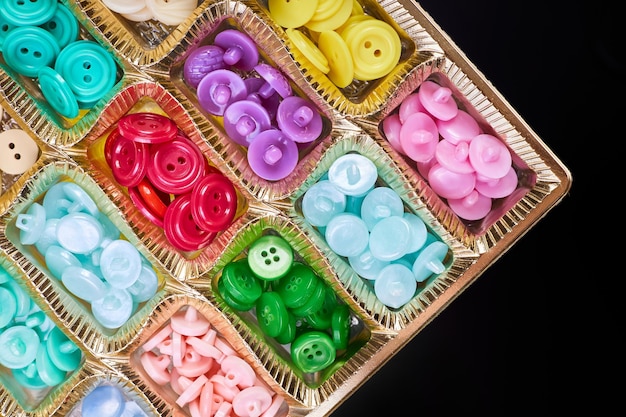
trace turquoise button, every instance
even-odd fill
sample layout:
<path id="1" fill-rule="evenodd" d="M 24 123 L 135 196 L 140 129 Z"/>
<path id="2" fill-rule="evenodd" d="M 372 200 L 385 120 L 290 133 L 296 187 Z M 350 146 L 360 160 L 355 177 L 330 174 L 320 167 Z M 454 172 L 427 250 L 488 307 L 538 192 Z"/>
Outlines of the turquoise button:
<path id="1" fill-rule="evenodd" d="M 336 215 L 345 211 L 346 207 L 346 196 L 328 180 L 322 180 L 310 187 L 304 195 L 302 201 L 302 212 L 304 217 L 308 223 L 314 226 L 326 226 L 331 219 Z"/>
<path id="2" fill-rule="evenodd" d="M 69 84 L 80 106 L 86 108 L 90 108 L 114 87 L 116 78 L 116 65 L 111 55 L 101 46 L 96 42 L 88 40 L 77 40 L 65 47 L 58 55 L 54 68 Z"/>
<path id="3" fill-rule="evenodd" d="M 51 245 L 46 251 L 44 257 L 47 266 L 52 276 L 53 277 L 60 280 L 62 278 L 63 272 L 67 267 L 72 266 L 79 267 L 81 266 L 81 262 L 74 254 L 58 245 Z"/>
<path id="4" fill-rule="evenodd" d="M 17 312 L 17 303 L 15 297 L 12 292 L 8 289 L 0 286 L 0 329 L 4 328 L 12 322 Z"/>
<path id="5" fill-rule="evenodd" d="M 79 112 L 78 102 L 68 83 L 53 69 L 47 66 L 40 69 L 38 76 L 38 80 L 43 96 L 53 109 L 66 118 L 74 118 L 78 116 Z"/>
<path id="6" fill-rule="evenodd" d="M 8 328 L 0 334 L 0 364 L 8 368 L 13 369 L 23 368 L 36 359 L 40 343 L 40 338 L 36 331 L 26 326 L 20 325 Z"/>
<path id="7" fill-rule="evenodd" d="M 15 298 L 16 299 L 17 309 L 15 317 L 18 319 L 26 318 L 29 314 L 33 305 L 32 300 L 28 294 L 23 290 L 21 286 L 12 279 L 7 282 L 1 285 L 10 290 Z"/>
<path id="8" fill-rule="evenodd" d="M 76 344 L 65 335 L 56 325 L 48 334 L 46 344 L 47 352 L 52 363 L 58 368 L 67 372 L 77 369 L 82 359 L 82 353 Z"/>
<path id="9" fill-rule="evenodd" d="M 57 5 L 55 13 L 48 21 L 40 26 L 51 33 L 57 40 L 61 49 L 68 45 L 69 43 L 78 39 L 80 29 L 78 21 L 67 7 L 60 2 L 55 2 Z"/>
<path id="10" fill-rule="evenodd" d="M 3 284 L 9 281 L 10 280 L 12 280 L 12 278 L 6 270 L 1 266 L 0 267 L 0 284 Z"/>
<path id="11" fill-rule="evenodd" d="M 348 257 L 358 255 L 367 248 L 369 239 L 369 232 L 366 224 L 359 216 L 349 213 L 341 213 L 333 218 L 326 227 L 325 236 L 326 241 L 332 250 L 338 255 Z"/>
<path id="12" fill-rule="evenodd" d="M 94 217 L 89 214 L 81 212 L 74 212 L 66 215 L 61 218 L 57 226 L 57 239 L 61 247 L 75 254 L 86 254 L 90 253 L 99 247 L 103 240 L 104 230 L 99 221 Z"/>
<path id="13" fill-rule="evenodd" d="M 35 243 L 36 248 L 40 254 L 44 255 L 50 246 L 54 245 L 58 245 L 58 241 L 56 237 L 56 229 L 59 219 L 46 219 L 46 221 L 41 235 Z"/>
<path id="14" fill-rule="evenodd" d="M 349 264 L 360 277 L 370 280 L 375 280 L 383 268 L 390 264 L 390 261 L 386 261 L 379 259 L 372 254 L 368 247 L 364 251 L 357 255 L 348 257 Z"/>
<path id="15" fill-rule="evenodd" d="M 65 380 L 66 372 L 58 368 L 52 361 L 48 353 L 45 342 L 39 343 L 39 345 L 36 357 L 36 365 L 37 371 L 42 381 L 46 383 L 49 386 L 56 386 Z"/>
<path id="16" fill-rule="evenodd" d="M 17 369 L 12 369 L 12 374 L 15 379 L 23 388 L 37 390 L 43 389 L 48 386 L 40 377 L 37 371 L 35 362 L 31 362 L 30 364 L 23 368 Z"/>
<path id="17" fill-rule="evenodd" d="M 5 0 L 1 2 L 0 15 L 8 22 L 18 26 L 22 26 L 31 25 L 35 26 L 43 24 L 53 17 L 58 6 L 57 0 L 30 0 L 26 1 L 20 0 Z"/>
<path id="18" fill-rule="evenodd" d="M 124 289 L 110 287 L 103 296 L 93 301 L 91 305 L 93 315 L 102 326 L 109 329 L 116 329 L 125 324 L 132 314 L 134 307 L 133 301 L 129 292 Z"/>
<path id="19" fill-rule="evenodd" d="M 388 187 L 376 187 L 367 194 L 362 202 L 361 211 L 361 217 L 370 231 L 377 222 L 384 218 L 392 216 L 403 216 L 404 210 L 404 206 L 402 201 L 398 194 L 392 189 Z"/>
<path id="20" fill-rule="evenodd" d="M 60 48 L 56 39 L 51 33 L 42 28 L 34 26 L 19 26 L 8 32 L 4 40 L 2 48 L 3 57 L 8 65 L 17 72 L 22 75 L 33 78 L 38 76 L 39 71 L 46 66 L 51 66 L 57 58 L 60 52 Z"/>
<path id="21" fill-rule="evenodd" d="M 369 249 L 374 256 L 379 259 L 385 261 L 393 261 L 402 257 L 406 252 L 412 238 L 411 227 L 410 223 L 401 216 L 391 216 L 382 219 L 375 224 L 370 232 Z"/>
<path id="22" fill-rule="evenodd" d="M 368 158 L 359 154 L 346 154 L 334 161 L 329 170 L 328 175 L 329 181 L 339 189 L 344 194 L 350 196 L 362 196 L 373 188 L 378 176 L 377 168 L 373 162 Z"/>
<path id="23" fill-rule="evenodd" d="M 445 271 L 445 266 L 443 262 L 448 252 L 448 246 L 442 242 L 436 241 L 421 249 L 413 265 L 412 272 L 413 270 L 414 277 L 417 282 L 421 282 L 425 280 L 433 274 L 439 274 Z"/>
<path id="24" fill-rule="evenodd" d="M 16 27 L 16 25 L 14 25 L 8 22 L 2 15 L 2 13 L 0 13 L 0 51 L 2 51 L 2 47 L 5 39 L 7 35 L 12 29 Z"/>

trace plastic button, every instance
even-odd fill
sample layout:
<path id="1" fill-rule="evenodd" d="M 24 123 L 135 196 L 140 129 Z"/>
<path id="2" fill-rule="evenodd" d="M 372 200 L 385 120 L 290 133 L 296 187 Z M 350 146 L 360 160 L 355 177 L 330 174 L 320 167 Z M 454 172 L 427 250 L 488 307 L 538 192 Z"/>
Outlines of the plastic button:
<path id="1" fill-rule="evenodd" d="M 253 68 L 265 81 L 265 84 L 259 88 L 258 93 L 261 97 L 266 98 L 270 97 L 273 93 L 278 93 L 283 99 L 294 94 L 287 78 L 277 69 L 268 64 L 260 63 Z"/>
<path id="2" fill-rule="evenodd" d="M 224 50 L 220 47 L 216 45 L 203 45 L 194 50 L 186 59 L 184 65 L 184 79 L 191 87 L 196 88 L 204 76 L 213 71 L 226 68 L 226 65 L 223 59 L 224 54 Z"/>
<path id="3" fill-rule="evenodd" d="M 176 197 L 173 202 L 169 205 L 164 218 L 163 228 L 168 241 L 178 249 L 185 251 L 194 251 L 209 244 L 216 236 L 216 232 L 209 232 L 199 228 L 193 219 L 191 208 L 192 203 L 191 198 L 191 193 L 187 193 Z"/>
<path id="4" fill-rule="evenodd" d="M 47 66 L 40 69 L 38 73 L 38 81 L 43 95 L 46 100 L 52 107 L 56 111 L 63 116 L 71 119 L 77 117 L 79 113 L 79 109 L 77 100 L 68 83 L 64 80 L 62 76 L 53 69 Z"/>
<path id="5" fill-rule="evenodd" d="M 436 124 L 434 120 L 426 113 L 417 112 L 409 116 L 402 125 L 400 132 L 400 141 L 403 152 L 413 160 L 417 162 L 426 162 L 435 156 L 436 149 L 439 142 L 439 136 Z"/>
<path id="6" fill-rule="evenodd" d="M 392 308 L 399 308 L 411 300 L 415 294 L 417 287 L 417 283 L 412 271 L 406 266 L 399 263 L 392 263 L 381 270 L 378 277 L 374 282 L 374 286 L 376 297 L 385 305 Z"/>
<path id="7" fill-rule="evenodd" d="M 332 164 L 328 172 L 328 180 L 344 194 L 348 196 L 360 196 L 364 195 L 372 189 L 378 177 L 376 165 L 368 158 L 362 155 L 353 153 L 343 155 L 336 159 Z"/>
<path id="8" fill-rule="evenodd" d="M 64 248 L 75 254 L 87 254 L 99 247 L 103 239 L 104 234 L 104 230 L 100 222 L 94 217 L 86 213 L 79 212 L 70 213 L 61 218 L 57 226 L 57 239 L 60 245 Z"/>
<path id="9" fill-rule="evenodd" d="M 376 187 L 365 196 L 361 206 L 361 217 L 367 226 L 368 230 L 372 230 L 376 223 L 385 218 L 393 216 L 402 216 L 404 212 L 404 206 L 402 201 L 398 194 L 392 189 L 388 187 Z"/>
<path id="10" fill-rule="evenodd" d="M 425 109 L 435 118 L 445 121 L 452 119 L 457 115 L 459 109 L 449 88 L 441 86 L 434 82 L 427 80 L 421 84 L 418 92 L 420 100 Z"/>
<path id="11" fill-rule="evenodd" d="M 81 417 L 121 417 L 125 406 L 125 400 L 122 393 L 118 388 L 111 385 L 99 385 L 90 392 L 83 398 L 81 408 Z"/>
<path id="12" fill-rule="evenodd" d="M 222 282 L 229 294 L 239 302 L 245 304 L 251 304 L 257 302 L 263 291 L 260 283 L 249 267 L 247 260 L 241 259 L 242 260 L 233 261 L 229 263 L 224 267 L 220 281 Z"/>
<path id="13" fill-rule="evenodd" d="M 330 71 L 329 62 L 324 54 L 312 40 L 299 30 L 292 28 L 286 29 L 286 33 L 289 38 L 306 58 L 319 70 L 323 73 L 327 73 Z M 308 3 L 312 5 L 312 2 Z"/>
<path id="14" fill-rule="evenodd" d="M 27 1 L 15 0 L 4 0 L 0 9 L 0 15 L 8 22 L 16 26 L 24 26 L 29 25 L 36 26 L 44 23 L 51 19 L 54 15 L 58 6 L 57 0 L 31 0 Z"/>
<path id="15" fill-rule="evenodd" d="M 10 369 L 17 369 L 25 367 L 30 363 L 35 360 L 40 343 L 40 339 L 36 331 L 24 325 L 16 325 L 4 330 L 0 334 L 0 364 Z"/>
<path id="16" fill-rule="evenodd" d="M 288 325 L 289 318 L 289 314 L 283 301 L 278 293 L 270 291 L 266 292 L 263 292 L 256 303 L 256 313 L 259 325 L 264 334 L 270 337 L 275 337 L 281 334 Z"/>
<path id="17" fill-rule="evenodd" d="M 313 373 L 323 370 L 332 364 L 336 357 L 336 353 L 333 341 L 328 334 L 320 331 L 310 331 L 299 336 L 292 342 L 291 349 L 291 356 L 293 361 L 299 369 L 306 373 Z"/>
<path id="18" fill-rule="evenodd" d="M 214 44 L 224 49 L 224 62 L 233 67 L 246 72 L 252 70 L 259 60 L 259 53 L 257 47 L 252 38 L 244 33 L 234 29 L 229 29 L 219 32 L 215 37 Z"/>
<path id="19" fill-rule="evenodd" d="M 446 140 L 453 144 L 457 144 L 462 141 L 468 142 L 481 133 L 481 131 L 477 121 L 468 113 L 459 109 L 456 116 L 448 120 L 435 119 L 440 135 Z"/>
<path id="20" fill-rule="evenodd" d="M 121 135 L 133 141 L 149 144 L 156 144 L 170 141 L 175 138 L 178 132 L 178 128 L 174 121 L 168 117 L 157 113 L 142 112 L 138 113 L 134 113 L 123 116 L 118 122 L 117 129 Z"/>
<path id="21" fill-rule="evenodd" d="M 313 226 L 322 227 L 327 225 L 333 217 L 345 211 L 347 203 L 346 196 L 328 180 L 320 180 L 314 184 L 307 190 L 302 199 L 302 213 L 307 222 Z"/>
<path id="22" fill-rule="evenodd" d="M 275 129 L 269 129 L 257 134 L 248 148 L 247 159 L 252 170 L 259 176 L 269 181 L 277 181 L 283 179 L 293 172 L 298 162 L 298 148 L 295 142 L 288 138 L 281 130 Z"/>
<path id="23" fill-rule="evenodd" d="M 146 174 L 151 154 L 147 144 L 132 140 L 116 131 L 112 131 L 109 136 L 108 140 L 111 141 L 111 158 L 109 163 L 113 175 L 116 181 L 121 185 L 127 187 L 135 187 L 140 183 Z"/>
<path id="24" fill-rule="evenodd" d="M 488 134 L 480 134 L 473 138 L 469 145 L 469 159 L 477 173 L 485 177 L 498 179 L 504 177 L 510 170 L 512 162 L 512 157 L 510 152 L 506 145 L 496 137 Z"/>
<path id="25" fill-rule="evenodd" d="M 320 280 L 315 273 L 309 266 L 299 262 L 294 262 L 287 275 L 280 279 L 279 283 L 274 289 L 280 296 L 288 309 L 303 307 L 311 297 Z"/>
<path id="26" fill-rule="evenodd" d="M 338 255 L 348 257 L 358 255 L 365 250 L 368 244 L 369 236 L 368 226 L 362 218 L 356 215 L 349 213 L 342 213 L 332 218 L 326 227 L 325 234 L 326 241 L 332 250 Z"/>
<path id="27" fill-rule="evenodd" d="M 170 195 L 154 188 L 148 179 L 144 177 L 136 187 L 128 188 L 128 192 L 131 199 L 137 208 L 151 221 L 156 225 L 163 228 L 163 221 L 167 208 L 170 203 Z"/>
<path id="28" fill-rule="evenodd" d="M 75 296 L 90 303 L 103 296 L 103 294 L 107 292 L 107 285 L 102 281 L 100 277 L 91 271 L 81 266 L 67 266 L 63 271 L 61 278 L 62 281 L 67 290 Z"/>
<path id="29" fill-rule="evenodd" d="M 206 111 L 215 116 L 223 116 L 226 109 L 230 105 L 246 98 L 247 94 L 247 88 L 242 78 L 236 73 L 227 69 L 217 69 L 205 75 L 199 83 L 197 87 L 197 95 L 200 106 Z"/>
<path id="30" fill-rule="evenodd" d="M 39 156 L 39 148 L 33 139 L 24 130 L 18 129 L 8 129 L 0 133 L 0 171 L 10 175 L 20 175 L 29 169 L 37 160 Z"/>
<path id="31" fill-rule="evenodd" d="M 269 281 L 273 281 L 279 279 L 287 274 L 292 265 L 294 257 L 292 248 L 284 238 L 276 235 L 264 235 L 252 243 L 249 248 L 247 260 L 253 273 L 262 280 Z"/>
<path id="32" fill-rule="evenodd" d="M 252 143 L 255 137 L 272 126 L 272 122 L 269 113 L 262 104 L 252 100 L 245 99 L 237 101 L 227 106 L 223 113 L 224 119 L 223 118 L 224 129 L 229 138 L 241 145 L 247 147 Z"/>
<path id="33" fill-rule="evenodd" d="M 2 50 L 3 56 L 7 64 L 17 72 L 25 76 L 33 78 L 37 76 L 41 68 L 52 65 L 60 54 L 60 48 L 56 39 L 51 33 L 42 28 L 35 26 L 19 26 L 7 33 L 2 46 Z M 30 4 L 28 1 L 23 4 Z"/>
<path id="34" fill-rule="evenodd" d="M 445 271 L 445 265 L 443 265 L 443 261 L 447 255 L 448 251 L 447 245 L 439 241 L 435 241 L 424 247 L 419 253 L 413 265 L 412 270 L 414 278 L 417 282 L 421 282 L 425 280 L 433 274 L 439 274 Z"/>
<path id="35" fill-rule="evenodd" d="M 79 24 L 77 20 L 68 8 L 63 3 L 57 2 L 56 10 L 53 16 L 41 26 L 53 35 L 57 40 L 61 49 L 68 45 L 70 43 L 78 39 L 80 31 Z"/>
<path id="36" fill-rule="evenodd" d="M 314 15 L 318 6 L 319 0 L 268 0 L 268 8 L 271 16 L 277 24 L 285 28 L 296 28 L 302 26 L 308 22 Z"/>
<path id="37" fill-rule="evenodd" d="M 131 316 L 134 308 L 132 298 L 129 292 L 125 289 L 111 287 L 104 291 L 104 296 L 102 291 L 97 294 L 101 295 L 91 303 L 91 310 L 96 320 L 104 327 L 108 329 L 117 329 L 126 323 Z"/>
<path id="38" fill-rule="evenodd" d="M 47 336 L 46 343 L 46 347 L 49 357 L 56 367 L 66 372 L 69 372 L 77 369 L 82 359 L 82 353 L 76 344 L 65 335 L 57 326 L 51 329 Z"/>
<path id="39" fill-rule="evenodd" d="M 176 1 L 156 0 L 145 0 L 146 6 L 152 13 L 155 19 L 166 25 L 175 26 L 184 22 L 193 12 L 197 6 L 197 0 L 180 0 Z"/>
<path id="40" fill-rule="evenodd" d="M 282 132 L 295 142 L 300 143 L 308 143 L 314 141 L 321 135 L 323 126 L 322 117 L 312 103 L 298 96 L 288 96 L 279 105 L 276 117 L 277 123 Z"/>
<path id="41" fill-rule="evenodd" d="M 142 265 L 141 255 L 135 247 L 128 241 L 119 239 L 111 242 L 104 247 L 100 256 L 99 263 L 100 269 L 103 277 L 112 287 L 119 288 L 127 288 L 135 283 L 141 273 Z"/>

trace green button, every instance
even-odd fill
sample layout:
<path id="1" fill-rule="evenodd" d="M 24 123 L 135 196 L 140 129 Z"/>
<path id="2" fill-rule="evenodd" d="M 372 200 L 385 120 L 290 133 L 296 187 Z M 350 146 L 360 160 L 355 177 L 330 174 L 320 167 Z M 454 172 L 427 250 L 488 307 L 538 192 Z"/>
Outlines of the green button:
<path id="1" fill-rule="evenodd" d="M 279 293 L 285 304 L 289 308 L 298 308 L 303 306 L 308 301 L 317 285 L 320 280 L 315 273 L 312 268 L 299 262 L 294 262 L 289 272 L 279 282 L 275 289 Z"/>
<path id="2" fill-rule="evenodd" d="M 221 278 L 218 282 L 218 290 L 223 299 L 227 305 L 234 309 L 238 311 L 248 311 L 256 305 L 253 303 L 247 303 L 249 304 L 242 303 L 230 294 L 229 289 L 224 283 L 224 282 Z"/>
<path id="3" fill-rule="evenodd" d="M 318 311 L 323 305 L 325 299 L 326 293 L 326 286 L 324 282 L 319 278 L 317 284 L 311 295 L 307 301 L 303 306 L 297 308 L 291 309 L 291 312 L 298 318 L 306 317 Z"/>
<path id="4" fill-rule="evenodd" d="M 256 304 L 256 312 L 259 325 L 264 334 L 271 337 L 275 337 L 281 334 L 289 324 L 289 314 L 280 296 L 275 292 L 264 292 L 258 300 Z"/>
<path id="5" fill-rule="evenodd" d="M 251 269 L 255 275 L 261 279 L 271 281 L 279 279 L 287 274 L 291 267 L 293 262 L 293 250 L 287 241 L 281 237 L 276 235 L 266 235 L 261 237 L 251 244 L 248 251 L 248 262 Z"/>
<path id="6" fill-rule="evenodd" d="M 339 304 L 332 313 L 331 323 L 332 337 L 336 350 L 343 350 L 347 348 L 350 332 L 350 312 L 348 306 L 344 304 Z"/>
<path id="7" fill-rule="evenodd" d="M 243 259 L 231 262 L 226 265 L 223 270 L 221 279 L 229 294 L 241 304 L 254 304 L 262 294 L 263 290 L 259 281 L 250 268 L 247 260 Z"/>
<path id="8" fill-rule="evenodd" d="M 288 324 L 282 332 L 274 338 L 279 344 L 287 344 L 291 343 L 295 339 L 297 331 L 297 322 L 296 317 L 292 314 L 288 312 Z"/>
<path id="9" fill-rule="evenodd" d="M 336 296 L 333 290 L 324 284 L 325 288 L 324 292 L 325 294 L 324 299 L 321 307 L 316 311 L 310 314 L 305 317 L 306 321 L 311 324 L 311 326 L 318 330 L 328 330 L 331 326 L 331 321 L 334 311 L 338 305 Z"/>
<path id="10" fill-rule="evenodd" d="M 311 331 L 297 337 L 291 345 L 291 356 L 293 361 L 297 367 L 306 373 L 312 373 L 320 371 L 324 369 L 333 363 L 336 357 L 336 353 L 333 341 L 328 334 L 321 331 Z"/>

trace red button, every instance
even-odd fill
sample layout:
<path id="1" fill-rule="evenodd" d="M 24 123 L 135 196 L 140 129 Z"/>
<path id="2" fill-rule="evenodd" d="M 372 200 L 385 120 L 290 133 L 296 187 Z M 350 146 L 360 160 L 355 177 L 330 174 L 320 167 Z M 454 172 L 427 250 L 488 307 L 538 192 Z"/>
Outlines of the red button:
<path id="1" fill-rule="evenodd" d="M 118 129 L 122 135 L 132 140 L 143 143 L 153 144 L 166 142 L 172 140 L 178 134 L 178 128 L 174 121 L 167 117 L 159 114 L 158 113 L 135 113 L 126 115 L 121 118 L 118 123 Z"/>
<path id="2" fill-rule="evenodd" d="M 147 175 L 154 186 L 164 192 L 177 195 L 186 193 L 191 191 L 197 182 L 205 175 L 208 164 L 201 151 L 197 145 L 188 138 L 182 135 L 177 135 L 173 140 L 156 145 L 151 146 L 152 156 L 148 164 L 147 171 Z"/>
<path id="3" fill-rule="evenodd" d="M 225 230 L 231 223 L 235 216 L 237 208 L 237 196 L 236 191 L 232 183 L 222 173 L 210 173 L 205 176 L 197 183 L 192 192 L 192 214 L 198 226 L 207 231 L 217 232 Z"/>
<path id="4" fill-rule="evenodd" d="M 111 141 L 110 154 L 110 166 L 114 177 L 119 184 L 126 187 L 133 187 L 137 185 L 145 175 L 148 164 L 149 156 L 149 150 L 146 144 L 133 141 L 113 130 L 110 135 L 108 140 Z"/>
<path id="5" fill-rule="evenodd" d="M 209 244 L 215 237 L 217 233 L 206 231 L 197 226 L 191 213 L 191 193 L 187 193 L 176 197 L 168 207 L 165 215 L 163 228 L 168 241 L 177 248 L 184 251 L 195 251 Z"/>
<path id="6" fill-rule="evenodd" d="M 170 195 L 154 188 L 147 178 L 145 178 L 135 187 L 129 188 L 128 190 L 130 198 L 140 211 L 151 221 L 159 227 L 163 227 L 163 220 L 168 206 L 170 202 Z"/>

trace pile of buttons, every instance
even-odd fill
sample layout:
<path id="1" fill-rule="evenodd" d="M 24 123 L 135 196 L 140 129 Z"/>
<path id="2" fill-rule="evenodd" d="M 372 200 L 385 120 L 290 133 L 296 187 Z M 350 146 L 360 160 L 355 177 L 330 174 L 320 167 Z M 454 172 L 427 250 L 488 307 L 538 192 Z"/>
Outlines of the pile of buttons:
<path id="1" fill-rule="evenodd" d="M 213 327 L 209 321 L 192 306 L 188 305 L 176 312 L 165 326 L 155 333 L 141 347 L 139 354 L 139 362 L 150 379 L 159 385 L 170 387 L 176 395 L 175 402 L 178 406 L 188 408 L 191 417 L 218 416 L 257 417 L 275 417 L 285 402 L 283 397 L 275 393 L 260 380 L 254 370 Z"/>
<path id="2" fill-rule="evenodd" d="M 63 181 L 55 184 L 46 192 L 41 203 L 33 202 L 26 212 L 18 215 L 16 225 L 20 232 L 19 239 L 21 244 L 34 247 L 43 257 L 52 277 L 59 279 L 71 294 L 89 304 L 94 318 L 106 329 L 117 329 L 127 322 L 140 304 L 150 299 L 156 294 L 159 284 L 158 277 L 150 264 L 134 245 L 125 240 L 111 220 L 100 211 L 91 197 L 75 182 Z"/>
<path id="3" fill-rule="evenodd" d="M 322 371 L 334 363 L 338 352 L 343 353 L 348 345 L 350 333 L 350 312 L 348 307 L 337 299 L 335 292 L 307 265 L 294 259 L 293 249 L 285 239 L 277 235 L 267 234 L 254 241 L 248 249 L 247 257 L 232 261 L 225 266 L 218 282 L 219 293 L 230 307 L 240 312 L 254 309 L 259 328 L 265 336 L 273 338 L 282 345 L 290 345 L 291 358 L 296 367 L 307 374 Z"/>
<path id="4" fill-rule="evenodd" d="M 68 374 L 78 369 L 83 359 L 82 351 L 54 323 L 32 300 L 28 294 L 18 285 L 4 268 L 0 265 L 0 365 L 9 369 L 18 384 L 16 388 L 24 392 L 33 390 L 37 392 L 59 385 L 65 380 Z"/>
<path id="5" fill-rule="evenodd" d="M 200 148 L 180 131 L 173 120 L 161 114 L 143 112 L 128 114 L 119 119 L 117 126 L 108 136 L 105 146 L 105 158 L 117 182 L 128 189 L 129 195 L 139 210 L 156 225 L 163 228 L 168 241 L 176 248 L 183 251 L 194 251 L 205 247 L 213 241 L 217 234 L 230 226 L 237 212 L 238 196 L 233 184 L 217 169 L 209 165 Z"/>
<path id="6" fill-rule="evenodd" d="M 259 54 L 256 44 L 248 35 L 235 29 L 228 29 L 218 33 L 212 44 L 200 46 L 187 57 L 184 64 L 184 81 L 195 90 L 200 106 L 208 113 L 219 118 L 228 137 L 238 144 L 247 148 L 247 158 L 251 169 L 260 177 L 270 181 L 276 181 L 287 177 L 295 168 L 299 159 L 299 146 L 311 143 L 319 138 L 323 130 L 322 116 L 310 101 L 294 94 L 289 81 L 285 75 L 271 65 L 259 61 Z M 247 73 L 245 78 L 240 73 Z"/>
<path id="7" fill-rule="evenodd" d="M 67 7 L 55 0 L 26 1 L 4 1 L 0 13 L 0 50 L 7 65 L 20 75 L 37 79 L 41 92 L 50 106 L 62 116 L 72 119 L 79 115 L 79 109 L 89 109 L 112 89 L 116 81 L 117 73 L 117 66 L 111 55 L 97 42 L 86 39 L 78 39 L 80 30 L 79 23 Z"/>
<path id="8" fill-rule="evenodd" d="M 73 410 L 80 410 L 75 413 L 81 417 L 149 417 L 135 401 L 126 398 L 119 386 L 108 383 L 104 383 L 91 390 Z M 70 416 L 74 415 L 71 411 Z"/>
<path id="9" fill-rule="evenodd" d="M 268 7 L 272 19 L 285 28 L 289 38 L 309 61 L 332 81 L 339 88 L 347 87 L 353 80 L 370 81 L 384 77 L 396 67 L 400 59 L 402 47 L 400 37 L 393 27 L 386 22 L 365 13 L 362 7 L 358 2 L 351 0 L 292 1 L 278 0 L 269 0 Z"/>
<path id="10" fill-rule="evenodd" d="M 403 101 L 398 110 L 384 119 L 382 123 L 383 132 L 393 148 L 415 162 L 419 171 L 424 177 L 437 195 L 447 200 L 450 209 L 462 219 L 471 221 L 483 219 L 491 211 L 494 199 L 504 198 L 512 194 L 518 186 L 517 174 L 512 164 L 512 156 L 507 146 L 498 138 L 482 131 L 477 121 L 467 112 L 459 108 L 450 88 L 440 85 L 430 79 L 421 84 L 418 91 L 411 94 Z"/>
<path id="11" fill-rule="evenodd" d="M 174 1 L 156 0 L 135 0 L 131 1 L 123 0 L 102 0 L 103 4 L 112 11 L 118 13 L 126 19 L 135 22 L 141 22 L 153 19 L 158 21 L 166 25 L 173 26 L 181 24 L 193 11 L 197 6 L 198 0 L 178 0 Z"/>

